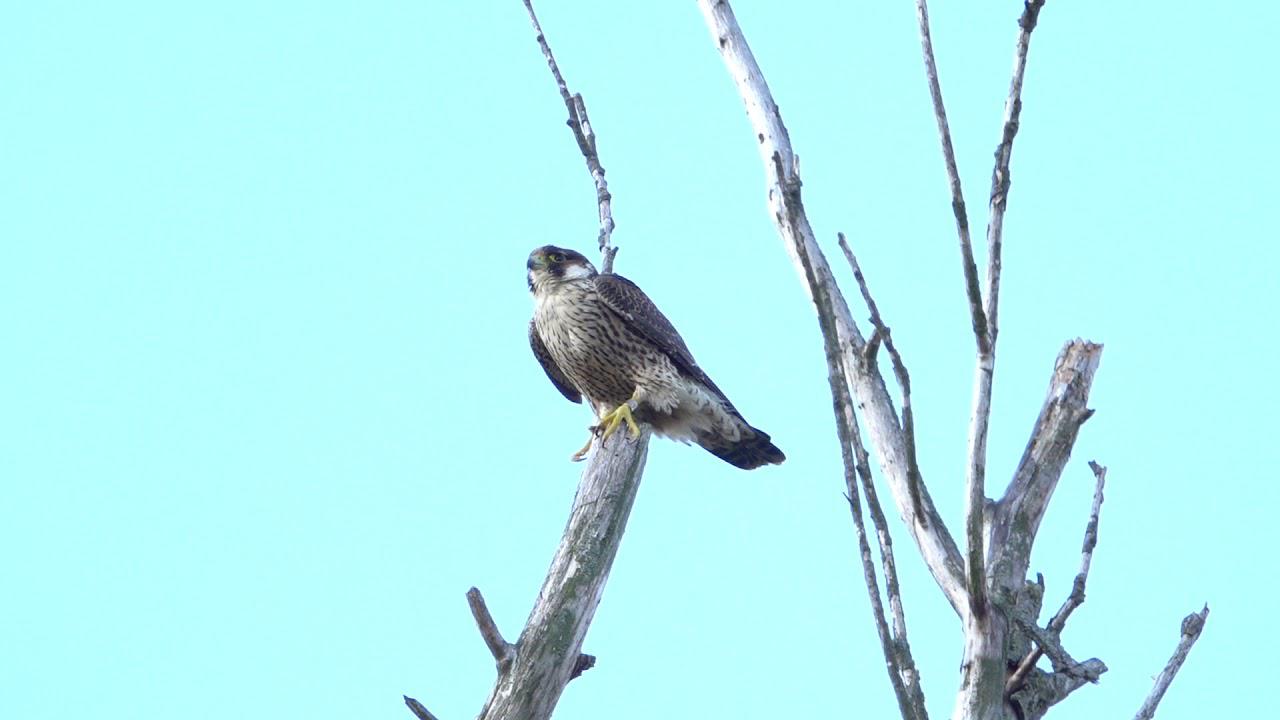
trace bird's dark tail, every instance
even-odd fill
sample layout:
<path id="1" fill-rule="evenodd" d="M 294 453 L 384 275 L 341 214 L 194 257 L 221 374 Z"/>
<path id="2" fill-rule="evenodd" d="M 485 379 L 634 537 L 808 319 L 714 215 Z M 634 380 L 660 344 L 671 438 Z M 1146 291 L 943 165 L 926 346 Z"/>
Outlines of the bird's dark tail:
<path id="1" fill-rule="evenodd" d="M 772 443 L 769 434 L 751 427 L 741 439 L 733 443 L 726 443 L 722 437 L 707 435 L 696 438 L 699 445 L 721 459 L 739 468 L 746 469 L 754 469 L 767 464 L 781 464 L 785 459 L 784 453 Z"/>

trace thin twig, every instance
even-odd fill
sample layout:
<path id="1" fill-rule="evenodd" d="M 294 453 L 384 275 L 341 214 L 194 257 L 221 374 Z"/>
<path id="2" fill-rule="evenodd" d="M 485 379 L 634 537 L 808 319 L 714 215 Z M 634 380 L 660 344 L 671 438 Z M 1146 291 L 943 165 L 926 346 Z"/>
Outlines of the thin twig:
<path id="1" fill-rule="evenodd" d="M 495 660 L 500 673 L 508 672 L 513 656 L 513 646 L 504 639 L 486 605 L 482 594 L 475 586 L 468 590 L 466 595 L 470 609 L 484 640 Z"/>
<path id="2" fill-rule="evenodd" d="M 891 685 L 898 700 L 900 712 L 904 720 L 925 720 L 927 716 L 914 666 L 906 640 L 905 623 L 895 570 L 890 570 L 893 566 L 891 546 L 887 546 L 882 536 L 878 535 L 882 562 L 885 568 L 887 587 L 893 619 L 892 632 L 887 621 L 858 495 L 859 491 L 857 477 L 861 477 L 863 487 L 871 485 L 869 465 L 866 460 L 866 451 L 854 430 L 850 432 L 842 431 L 841 451 L 845 469 L 846 496 L 854 522 L 865 583 L 867 587 L 875 624 L 885 659 Z M 851 405 L 844 405 L 836 411 L 844 416 L 843 427 L 857 428 Z M 851 446 L 858 452 L 856 461 L 849 456 Z M 847 388 L 844 397 L 836 403 L 847 402 Z M 837 382 L 844 383 L 842 375 Z"/>
<path id="3" fill-rule="evenodd" d="M 900 599 L 897 595 L 897 579 L 891 555 L 885 556 L 886 540 L 880 539 L 882 561 L 887 557 L 886 584 L 892 583 L 891 602 L 893 599 L 895 633 L 891 634 L 878 585 L 875 566 L 868 540 L 858 494 L 857 476 L 861 475 L 864 487 L 870 485 L 870 471 L 865 448 L 862 444 L 846 379 L 843 356 L 837 339 L 835 313 L 831 298 L 833 288 L 827 283 L 818 279 L 806 250 L 801 246 L 798 251 L 817 310 L 828 368 L 828 377 L 841 452 L 847 497 L 854 522 L 865 583 L 868 590 L 874 621 L 881 644 L 891 685 L 899 702 L 900 713 L 905 720 L 928 720 L 918 682 L 913 682 L 915 692 L 909 692 L 904 678 L 915 680 L 915 666 L 910 660 Z M 910 666 L 910 675 L 905 671 Z"/>
<path id="4" fill-rule="evenodd" d="M 969 305 L 973 330 L 979 352 L 984 352 L 987 345 L 988 331 L 971 240 L 966 208 L 934 56 L 928 12 L 927 0 L 917 0 L 916 5 L 919 30 L 926 73 L 952 198 L 952 206 L 959 238 L 965 287 Z"/>
<path id="5" fill-rule="evenodd" d="M 986 314 L 990 345 L 994 348 L 998 333 L 998 309 L 1001 263 L 1003 223 L 1011 181 L 1010 166 L 1014 138 L 1018 132 L 1022 105 L 1021 95 L 1031 35 L 1036 25 L 1045 0 L 1025 0 L 1023 12 L 1019 19 L 1019 33 L 1016 43 L 1014 65 L 1008 98 L 1005 105 L 1001 139 L 996 149 L 990 196 L 990 214 L 987 231 L 988 245 L 988 269 L 986 279 Z"/>
<path id="6" fill-rule="evenodd" d="M 434 715 L 423 706 L 420 702 L 413 698 L 407 696 L 403 696 L 404 701 L 407 706 L 419 720 L 439 720 Z"/>
<path id="7" fill-rule="evenodd" d="M 1193 613 L 1185 617 L 1182 623 L 1180 641 L 1172 656 L 1156 679 L 1152 690 L 1135 716 L 1133 720 L 1151 720 L 1154 716 L 1157 707 L 1169 686 L 1185 661 L 1192 647 L 1200 636 L 1210 610 L 1206 604 L 1200 613 Z"/>
<path id="8" fill-rule="evenodd" d="M 567 123 L 573 133 L 596 188 L 600 228 L 598 242 L 603 257 L 602 272 L 608 273 L 612 272 L 614 257 L 619 249 L 611 245 L 611 235 L 615 227 L 611 212 L 611 197 L 605 176 L 605 171 L 600 162 L 595 135 L 590 122 L 582 95 L 570 91 L 561 73 L 535 13 L 531 0 L 523 0 L 540 46 L 569 114 Z"/>
<path id="9" fill-rule="evenodd" d="M 892 636 L 897 665 L 897 671 L 910 699 L 912 708 L 920 718 L 927 718 L 927 711 L 919 676 L 909 643 L 892 541 L 885 516 L 877 495 L 871 475 L 868 452 L 862 442 L 856 418 L 851 427 L 856 465 L 867 507 L 877 534 L 881 564 L 885 579 L 886 594 L 893 622 Z M 875 586 L 869 583 L 869 589 Z M 852 417 L 852 407 L 849 411 Z M 878 599 L 878 590 L 875 594 Z"/>
<path id="10" fill-rule="evenodd" d="M 924 527 L 928 527 L 928 516 L 923 511 L 920 500 L 920 473 L 917 461 L 917 452 L 914 429 L 914 421 L 911 403 L 911 388 L 909 375 L 904 362 L 893 342 L 889 328 L 883 321 L 860 266 L 847 241 L 843 232 L 837 234 L 839 244 L 851 269 L 870 314 L 870 321 L 876 331 L 867 345 L 868 360 L 873 360 L 874 353 L 872 349 L 882 343 L 889 353 L 894 372 L 902 392 L 901 408 L 903 433 L 906 453 L 909 491 L 915 517 Z"/>
<path id="11" fill-rule="evenodd" d="M 1072 612 L 1084 602 L 1086 586 L 1094 550 L 1097 546 L 1100 511 L 1103 502 L 1107 468 L 1091 460 L 1089 465 L 1095 477 L 1095 490 L 1089 520 L 1086 526 L 1082 548 L 1080 569 L 1073 583 L 1073 590 L 1063 605 L 1053 617 L 1048 625 L 1049 630 L 1053 632 L 1061 632 Z"/>
<path id="12" fill-rule="evenodd" d="M 1080 568 L 1074 579 L 1071 593 L 1045 628 L 1054 638 L 1062 632 L 1069 617 L 1085 600 L 1085 592 L 1093 554 L 1097 542 L 1100 512 L 1104 497 L 1104 491 L 1107 469 L 1091 460 L 1089 465 L 1095 476 L 1096 485 L 1089 519 L 1085 530 Z M 1006 695 L 1016 691 L 1022 684 L 1043 653 L 1042 649 L 1037 646 L 1025 656 L 1006 682 Z"/>

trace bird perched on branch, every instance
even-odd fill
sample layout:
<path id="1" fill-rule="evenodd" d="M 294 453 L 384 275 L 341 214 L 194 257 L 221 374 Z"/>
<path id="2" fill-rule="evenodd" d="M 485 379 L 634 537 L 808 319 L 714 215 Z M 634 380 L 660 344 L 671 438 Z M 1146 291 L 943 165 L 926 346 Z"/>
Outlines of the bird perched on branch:
<path id="1" fill-rule="evenodd" d="M 658 435 L 695 443 L 734 466 L 746 469 L 781 463 L 786 457 L 772 442 L 769 435 L 749 425 L 728 399 L 696 363 L 676 329 L 639 287 L 619 274 L 599 274 L 589 260 L 578 252 L 553 246 L 536 248 L 527 259 L 528 283 L 536 308 L 528 330 L 532 350 L 553 384 L 568 400 L 578 403 L 585 396 L 599 420 L 585 446 L 572 456 L 581 461 L 597 439 L 603 442 L 624 423 L 635 438 L 640 434 L 638 423 L 648 423 Z"/>

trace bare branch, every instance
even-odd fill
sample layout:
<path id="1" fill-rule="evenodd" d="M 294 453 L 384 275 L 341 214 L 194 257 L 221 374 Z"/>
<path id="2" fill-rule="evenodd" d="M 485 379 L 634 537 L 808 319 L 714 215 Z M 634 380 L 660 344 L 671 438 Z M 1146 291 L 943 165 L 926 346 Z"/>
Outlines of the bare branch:
<path id="1" fill-rule="evenodd" d="M 931 500 L 922 478 L 920 485 L 920 506 L 928 522 L 918 521 L 910 497 L 904 435 L 884 381 L 876 366 L 865 362 L 861 356 L 867 343 L 855 324 L 844 297 L 838 291 L 829 266 L 818 245 L 803 206 L 796 157 L 774 99 L 727 0 L 697 0 L 712 37 L 743 100 L 766 175 L 767 198 L 771 216 L 812 298 L 816 290 L 809 285 L 801 253 L 811 261 L 813 276 L 832 289 L 832 300 L 838 344 L 845 357 L 846 378 L 860 408 L 864 408 L 864 419 L 899 512 L 918 546 L 929 570 L 958 614 L 965 604 L 962 558 Z"/>
<path id="2" fill-rule="evenodd" d="M 1021 106 L 1021 95 L 1031 34 L 1045 0 L 1026 0 L 1020 20 L 1010 92 L 1005 105 L 1001 140 L 996 150 L 990 199 L 990 216 L 988 224 L 988 267 L 986 279 L 986 342 L 979 341 L 979 351 L 975 369 L 973 402 L 969 438 L 969 464 L 966 480 L 966 522 L 968 582 L 971 609 L 979 614 L 985 608 L 983 594 L 985 590 L 983 532 L 982 512 L 986 502 L 985 489 L 986 446 L 991 410 L 991 399 L 998 332 L 998 309 L 1001 267 L 1003 224 L 1010 181 L 1010 166 L 1013 141 L 1018 129 Z M 940 91 L 936 96 L 937 103 L 941 101 Z M 922 8 L 925 0 L 918 0 Z"/>
<path id="3" fill-rule="evenodd" d="M 1085 601 L 1085 591 L 1093 553 L 1096 546 L 1101 506 L 1104 499 L 1103 493 L 1107 469 L 1091 460 L 1089 465 L 1095 476 L 1096 483 L 1092 506 L 1084 537 L 1080 569 L 1074 579 L 1072 591 L 1045 628 L 1053 637 L 1057 637 L 1064 628 L 1071 613 Z M 1016 691 L 1044 652 L 1040 647 L 1036 647 L 1022 660 L 1006 682 L 1006 695 Z"/>
<path id="4" fill-rule="evenodd" d="M 1206 604 L 1200 613 L 1193 613 L 1185 617 L 1182 623 L 1180 640 L 1172 656 L 1156 679 L 1152 690 L 1135 716 L 1133 720 L 1151 720 L 1154 716 L 1157 707 L 1171 683 L 1185 661 L 1192 647 L 1200 636 L 1210 610 Z"/>
<path id="5" fill-rule="evenodd" d="M 908 638 L 892 542 L 886 519 L 876 493 L 870 470 L 868 454 L 862 442 L 856 420 L 852 424 L 854 449 L 856 465 L 867 507 L 877 533 L 881 564 L 885 578 L 886 594 L 893 622 L 892 646 L 897 672 L 905 689 L 909 707 L 915 717 L 926 719 L 927 713 L 919 673 L 915 665 Z M 878 600 L 878 589 L 873 582 L 868 582 L 868 588 Z M 904 720 L 910 717 L 904 709 L 903 714 Z M 848 414 L 853 417 L 851 407 Z M 861 528 L 860 535 L 865 535 Z M 885 646 L 887 652 L 891 647 Z"/>
<path id="6" fill-rule="evenodd" d="M 987 610 L 986 555 L 984 528 L 986 448 L 990 416 L 994 369 L 994 345 L 988 344 L 985 352 L 980 352 L 975 364 L 972 406 L 968 437 L 968 463 L 966 469 L 965 501 L 966 573 L 970 615 L 980 619 Z"/>
<path id="7" fill-rule="evenodd" d="M 1040 521 L 1065 466 L 1081 425 L 1093 414 L 1086 407 L 1089 391 L 1100 359 L 1102 346 L 1078 340 L 1067 343 L 1057 360 L 1047 398 L 1010 487 L 992 512 L 989 548 L 988 577 L 995 607 L 1007 604 L 1024 585 L 1031 552 Z M 966 615 L 964 675 L 953 718 L 998 718 L 1003 711 L 1009 659 L 1005 656 L 1007 627 L 1000 613 L 988 613 L 984 616 Z"/>
<path id="8" fill-rule="evenodd" d="M 497 664 L 499 673 L 506 673 L 513 659 L 514 647 L 504 639 L 486 605 L 483 597 L 478 588 L 472 587 L 468 591 L 466 596 L 472 613 L 482 636 Z"/>
<path id="9" fill-rule="evenodd" d="M 870 319 L 875 331 L 864 355 L 870 363 L 875 360 L 873 350 L 881 341 L 889 352 L 894 373 L 902 392 L 901 406 L 902 428 L 906 452 L 908 485 L 913 511 L 918 521 L 928 527 L 928 516 L 921 511 L 920 490 L 920 473 L 917 461 L 917 452 L 911 403 L 911 388 L 909 374 L 902 358 L 892 341 L 890 330 L 883 320 L 859 264 L 844 235 L 841 231 L 838 235 L 838 242 L 852 271 L 870 315 Z"/>
<path id="10" fill-rule="evenodd" d="M 986 280 L 986 313 L 990 343 L 994 347 L 998 333 L 998 309 L 1001 263 L 1003 223 L 1011 181 L 1010 164 L 1014 138 L 1019 129 L 1022 89 L 1031 35 L 1036 26 L 1039 13 L 1046 0 L 1025 0 L 1023 12 L 1019 20 L 1019 33 L 1016 43 L 1014 65 L 1008 98 L 1005 105 L 1001 140 L 996 149 L 990 197 L 990 214 L 988 224 L 988 268 Z"/>
<path id="11" fill-rule="evenodd" d="M 985 353 L 988 346 L 988 332 L 970 234 L 965 203 L 935 61 L 928 13 L 927 0 L 916 0 L 916 7 L 924 64 L 952 197 L 952 206 L 959 238 L 965 287 L 969 305 L 973 329 L 978 352 Z"/>
<path id="12" fill-rule="evenodd" d="M 1030 524 L 1001 527 L 999 507 L 992 522 L 991 547 L 985 547 L 984 516 L 987 506 L 985 486 L 986 455 L 998 331 L 998 309 L 1003 223 L 1009 185 L 1009 165 L 1021 107 L 1021 92 L 1030 38 L 1044 0 L 1025 0 L 1016 47 L 1013 76 L 1004 114 L 1002 140 L 997 149 L 993 177 L 988 228 L 988 263 L 984 333 L 978 337 L 968 441 L 965 504 L 966 532 L 966 575 L 969 604 L 966 621 L 966 646 L 962 687 L 955 708 L 955 718 L 997 717 L 1005 695 L 1004 621 L 989 616 L 988 590 L 996 592 L 1000 602 L 1021 587 L 1043 507 L 1039 507 L 1033 519 L 1023 514 L 1018 520 L 1034 519 Z M 946 155 L 949 141 L 932 55 L 925 0 L 917 0 L 926 65 Z M 967 248 L 965 273 L 971 312 L 976 316 L 971 249 L 962 238 L 962 250 Z M 1062 469 L 1058 466 L 1051 481 L 1041 485 L 1046 503 Z M 1059 455 L 1065 460 L 1075 436 L 1075 429 Z M 948 161 L 948 173 L 954 180 L 954 159 Z M 953 208 L 960 196 L 953 191 Z M 1013 544 L 1013 553 L 1003 545 Z"/>
<path id="13" fill-rule="evenodd" d="M 611 235 L 615 227 L 611 212 L 611 197 L 605 177 L 605 171 L 599 160 L 596 137 L 590 123 L 584 101 L 580 94 L 571 93 L 561 73 L 535 13 L 531 0 L 523 0 L 537 40 L 569 113 L 568 124 L 583 155 L 596 189 L 600 229 L 598 241 L 603 257 L 602 272 L 608 273 L 612 272 L 614 257 L 619 249 L 611 245 Z"/>
<path id="14" fill-rule="evenodd" d="M 1074 339 L 1066 344 L 1058 357 L 1046 399 L 1013 479 L 997 507 L 992 521 L 991 556 L 993 582 L 1006 589 L 1019 587 L 1025 578 L 1035 534 L 1069 456 L 1080 427 L 1093 413 L 1086 406 L 1094 375 L 1101 359 L 1102 345 Z"/>
<path id="15" fill-rule="evenodd" d="M 404 701 L 407 706 L 419 720 L 439 720 L 434 715 L 423 706 L 420 702 L 413 698 L 407 696 L 403 696 Z"/>
<path id="16" fill-rule="evenodd" d="M 1084 602 L 1086 586 L 1094 549 L 1097 543 L 1100 512 L 1103 501 L 1107 469 L 1094 461 L 1090 461 L 1089 465 L 1095 476 L 1095 490 L 1089 520 L 1086 527 L 1082 548 L 1082 554 L 1080 568 L 1073 583 L 1072 592 L 1062 606 L 1049 622 L 1048 629 L 1053 632 L 1061 632 L 1072 612 Z"/>
<path id="17" fill-rule="evenodd" d="M 832 388 L 845 473 L 846 495 L 855 526 L 861 563 L 872 609 L 873 618 L 881 644 L 891 685 L 898 700 L 900 712 L 904 720 L 925 720 L 927 716 L 914 665 L 906 642 L 905 623 L 890 546 L 886 541 L 887 533 L 879 537 L 881 560 L 886 569 L 886 585 L 890 587 L 889 595 L 894 617 L 894 630 L 890 631 L 879 589 L 875 565 L 867 537 L 862 510 L 859 500 L 857 476 L 861 476 L 864 487 L 872 485 L 865 450 L 857 434 L 856 421 L 840 363 L 838 350 L 833 349 L 828 355 L 830 381 Z M 908 677 L 914 681 L 909 688 L 906 682 Z M 856 461 L 851 454 L 851 449 L 857 452 Z"/>
<path id="18" fill-rule="evenodd" d="M 1029 634 L 1043 653 L 1049 657 L 1053 665 L 1055 671 L 1071 676 L 1082 678 L 1088 682 L 1096 682 L 1101 675 L 1108 668 L 1095 659 L 1091 664 L 1083 664 L 1074 660 L 1070 655 L 1052 635 L 1039 627 L 1034 622 L 1014 615 L 1014 619 L 1020 628 Z"/>
<path id="19" fill-rule="evenodd" d="M 533 610 L 516 645 L 516 651 L 508 672 L 501 673 L 479 720 L 519 717 L 529 720 L 547 720 L 567 683 L 589 666 L 579 652 L 603 591 L 639 486 L 650 436 L 647 430 L 636 441 L 621 432 L 591 454 L 582 477 L 567 526 Z"/>
<path id="20" fill-rule="evenodd" d="M 498 664 L 498 678 L 477 720 L 498 720 L 515 717 L 527 720 L 548 720 L 567 683 L 595 665 L 596 657 L 579 652 L 603 591 L 642 477 L 650 435 L 647 429 L 638 440 L 621 433 L 592 453 L 583 472 L 567 525 L 537 600 L 518 642 L 513 645 L 504 640 L 476 587 L 467 592 L 468 602 L 484 639 Z M 436 720 L 421 703 L 405 696 L 406 705 L 422 720 Z"/>
<path id="21" fill-rule="evenodd" d="M 857 477 L 861 475 L 864 488 L 872 487 L 866 450 L 861 440 L 843 365 L 844 359 L 837 339 L 836 320 L 832 297 L 837 290 L 830 284 L 816 277 L 812 260 L 801 246 L 799 251 L 808 284 L 812 289 L 821 327 L 828 370 L 828 377 L 843 463 L 847 498 L 855 526 L 865 582 L 891 685 L 898 700 L 900 712 L 904 720 L 928 720 L 914 662 L 907 643 L 905 625 L 891 545 L 886 527 L 878 537 L 894 619 L 894 633 L 890 631 L 878 585 L 875 565 L 867 537 L 861 506 L 859 502 Z M 878 532 L 885 522 L 872 488 L 868 500 L 875 503 Z"/>
<path id="22" fill-rule="evenodd" d="M 597 447 L 583 472 L 568 523 L 538 597 L 517 644 L 505 641 L 477 588 L 471 588 L 467 595 L 472 614 L 498 666 L 498 678 L 477 720 L 518 717 L 524 720 L 548 720 L 566 684 L 594 665 L 595 658 L 580 651 L 609 574 L 642 476 L 650 436 L 647 430 L 636 440 L 620 432 L 613 442 Z M 611 199 L 597 153 L 596 140 L 581 96 L 570 93 L 529 0 L 523 0 L 536 37 L 569 114 L 569 123 L 596 186 L 601 228 L 599 241 L 605 273 L 611 272 L 616 249 L 609 244 L 612 230 Z M 406 696 L 406 704 L 422 720 L 436 720 L 420 703 Z"/>
<path id="23" fill-rule="evenodd" d="M 1024 607 L 1023 612 L 1013 611 L 1009 618 L 1035 643 L 1037 650 L 1050 658 L 1053 666 L 1053 673 L 1036 672 L 1035 680 L 1022 684 L 1011 693 L 1006 693 L 1005 700 L 1018 708 L 1017 716 L 1026 720 L 1037 720 L 1045 714 L 1048 709 L 1087 683 L 1096 683 L 1103 673 L 1108 671 L 1106 664 L 1096 658 L 1077 663 L 1062 646 L 1056 633 L 1038 627 Z"/>

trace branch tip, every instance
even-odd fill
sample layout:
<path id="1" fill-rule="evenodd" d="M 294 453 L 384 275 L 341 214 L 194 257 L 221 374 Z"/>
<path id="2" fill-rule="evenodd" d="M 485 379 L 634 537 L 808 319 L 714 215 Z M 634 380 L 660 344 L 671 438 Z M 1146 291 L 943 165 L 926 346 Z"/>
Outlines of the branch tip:
<path id="1" fill-rule="evenodd" d="M 417 700 L 406 695 L 403 699 L 406 705 L 415 716 L 421 720 L 439 720 Z"/>
<path id="2" fill-rule="evenodd" d="M 1177 647 L 1164 668 L 1156 678 L 1153 688 L 1136 714 L 1133 720 L 1150 720 L 1154 717 L 1156 709 L 1174 678 L 1181 668 L 1193 646 L 1201 635 L 1209 613 L 1209 608 L 1206 603 L 1201 611 L 1191 613 L 1183 619 L 1181 626 L 1181 636 Z"/>
<path id="3" fill-rule="evenodd" d="M 469 606 L 482 636 L 496 662 L 500 673 L 506 673 L 513 659 L 514 647 L 504 639 L 495 622 L 489 610 L 479 589 L 473 586 L 466 594 Z"/>
<path id="4" fill-rule="evenodd" d="M 901 355 L 893 342 L 890 329 L 883 320 L 862 270 L 844 234 L 837 233 L 838 243 L 854 276 L 870 315 L 869 321 L 873 327 L 873 332 L 864 349 L 864 360 L 872 364 L 881 345 L 888 351 L 895 376 L 901 390 L 901 421 L 907 465 L 908 490 L 912 508 L 912 515 L 922 528 L 927 529 L 929 525 L 928 515 L 924 510 L 920 492 L 921 477 L 918 465 L 911 397 L 911 386 L 909 374 Z"/>
<path id="5" fill-rule="evenodd" d="M 615 227 L 611 211 L 611 197 L 605 177 L 605 171 L 599 159 L 596 136 L 590 122 L 582 94 L 570 92 L 535 13 L 531 0 L 523 0 L 537 40 L 569 115 L 566 124 L 571 128 L 576 143 L 585 160 L 597 192 L 597 200 L 600 229 L 599 248 L 602 254 L 602 273 L 612 273 L 615 250 L 611 245 L 611 235 Z"/>

